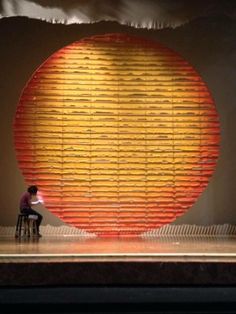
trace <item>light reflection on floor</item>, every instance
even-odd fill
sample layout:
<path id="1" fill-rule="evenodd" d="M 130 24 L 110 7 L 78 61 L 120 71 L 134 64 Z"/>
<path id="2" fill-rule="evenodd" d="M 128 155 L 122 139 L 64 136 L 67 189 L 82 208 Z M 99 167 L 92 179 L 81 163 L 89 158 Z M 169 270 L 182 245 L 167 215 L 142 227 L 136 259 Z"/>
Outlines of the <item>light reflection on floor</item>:
<path id="1" fill-rule="evenodd" d="M 210 237 L 193 237 L 171 237 L 141 238 L 134 238 L 130 237 L 124 238 L 91 238 L 71 236 L 59 236 L 55 237 L 50 236 L 39 238 L 25 238 L 15 239 L 11 237 L 0 237 L 0 258 L 11 257 L 68 257 L 81 257 L 85 258 L 94 257 L 107 257 L 105 258 L 119 257 L 123 258 L 128 257 L 139 258 L 143 257 L 148 258 L 163 257 L 181 257 L 179 258 L 193 257 L 197 258 L 202 257 L 208 257 L 220 258 L 225 257 L 236 258 L 236 236 L 222 237 L 218 237 L 214 236 Z"/>

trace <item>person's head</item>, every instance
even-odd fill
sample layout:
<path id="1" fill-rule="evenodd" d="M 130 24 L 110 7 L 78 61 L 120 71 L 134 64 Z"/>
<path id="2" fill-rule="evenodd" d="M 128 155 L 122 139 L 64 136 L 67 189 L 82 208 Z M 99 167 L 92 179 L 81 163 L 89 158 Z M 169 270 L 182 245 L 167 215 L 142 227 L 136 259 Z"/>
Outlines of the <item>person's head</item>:
<path id="1" fill-rule="evenodd" d="M 29 186 L 27 190 L 31 195 L 36 195 L 38 190 L 37 186 L 33 185 L 31 186 Z"/>

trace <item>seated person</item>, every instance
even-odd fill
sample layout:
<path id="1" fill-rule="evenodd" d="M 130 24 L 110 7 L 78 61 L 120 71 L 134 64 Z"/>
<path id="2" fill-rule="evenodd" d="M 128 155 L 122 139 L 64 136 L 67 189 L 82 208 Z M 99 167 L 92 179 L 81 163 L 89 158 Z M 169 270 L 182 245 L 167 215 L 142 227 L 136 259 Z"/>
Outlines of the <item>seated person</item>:
<path id="1" fill-rule="evenodd" d="M 40 204 L 38 203 L 43 203 L 43 201 L 38 199 L 35 200 L 37 201 L 33 201 L 32 198 L 33 197 L 37 195 L 38 190 L 37 186 L 33 185 L 28 187 L 27 192 L 26 192 L 21 196 L 20 201 L 20 212 L 23 214 L 31 215 L 35 215 L 38 217 L 36 221 L 37 230 L 37 234 L 35 234 L 39 237 L 41 237 L 39 230 L 40 225 L 43 218 L 43 216 L 36 211 L 31 208 L 31 205 Z"/>

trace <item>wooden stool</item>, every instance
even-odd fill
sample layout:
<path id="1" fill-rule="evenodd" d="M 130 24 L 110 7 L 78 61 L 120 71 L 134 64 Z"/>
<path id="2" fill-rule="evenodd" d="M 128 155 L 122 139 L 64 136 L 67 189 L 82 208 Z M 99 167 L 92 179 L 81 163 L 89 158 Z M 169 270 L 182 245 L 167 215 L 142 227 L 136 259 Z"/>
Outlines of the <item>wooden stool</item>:
<path id="1" fill-rule="evenodd" d="M 18 216 L 16 228 L 15 235 L 16 238 L 27 235 L 29 237 L 32 235 L 37 234 L 37 223 L 36 225 L 37 216 L 35 215 L 30 215 L 22 213 L 21 212 Z"/>

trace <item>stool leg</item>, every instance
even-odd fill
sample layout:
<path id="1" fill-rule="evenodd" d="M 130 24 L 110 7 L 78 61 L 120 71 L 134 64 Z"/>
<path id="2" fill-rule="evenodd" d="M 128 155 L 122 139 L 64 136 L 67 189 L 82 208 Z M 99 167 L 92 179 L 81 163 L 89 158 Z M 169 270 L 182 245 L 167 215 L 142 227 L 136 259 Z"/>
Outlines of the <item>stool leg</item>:
<path id="1" fill-rule="evenodd" d="M 26 223 L 26 217 L 24 217 L 23 222 L 23 234 L 25 237 L 27 228 Z"/>
<path id="2" fill-rule="evenodd" d="M 33 221 L 34 220 L 30 219 L 29 224 L 30 228 L 29 226 L 30 234 L 32 237 L 33 235 Z"/>
<path id="3" fill-rule="evenodd" d="M 34 236 L 38 233 L 36 231 L 37 229 L 36 220 L 32 219 L 31 222 L 31 232 L 32 236 Z"/>
<path id="4" fill-rule="evenodd" d="M 27 230 L 26 232 L 28 237 L 30 237 L 30 220 L 27 216 L 26 222 Z"/>
<path id="5" fill-rule="evenodd" d="M 22 229 L 22 222 L 23 218 L 24 217 L 20 216 L 19 227 L 19 237 L 21 237 Z"/>
<path id="6" fill-rule="evenodd" d="M 27 230 L 29 230 L 28 221 L 28 217 L 24 217 L 23 222 L 23 234 L 24 236 L 29 235 L 29 231 Z"/>
<path id="7" fill-rule="evenodd" d="M 33 234 L 36 235 L 37 233 L 37 223 L 35 219 L 33 222 Z"/>
<path id="8" fill-rule="evenodd" d="M 15 236 L 16 238 L 19 237 L 19 228 L 21 216 L 19 214 L 18 216 L 17 223 L 15 232 Z"/>

